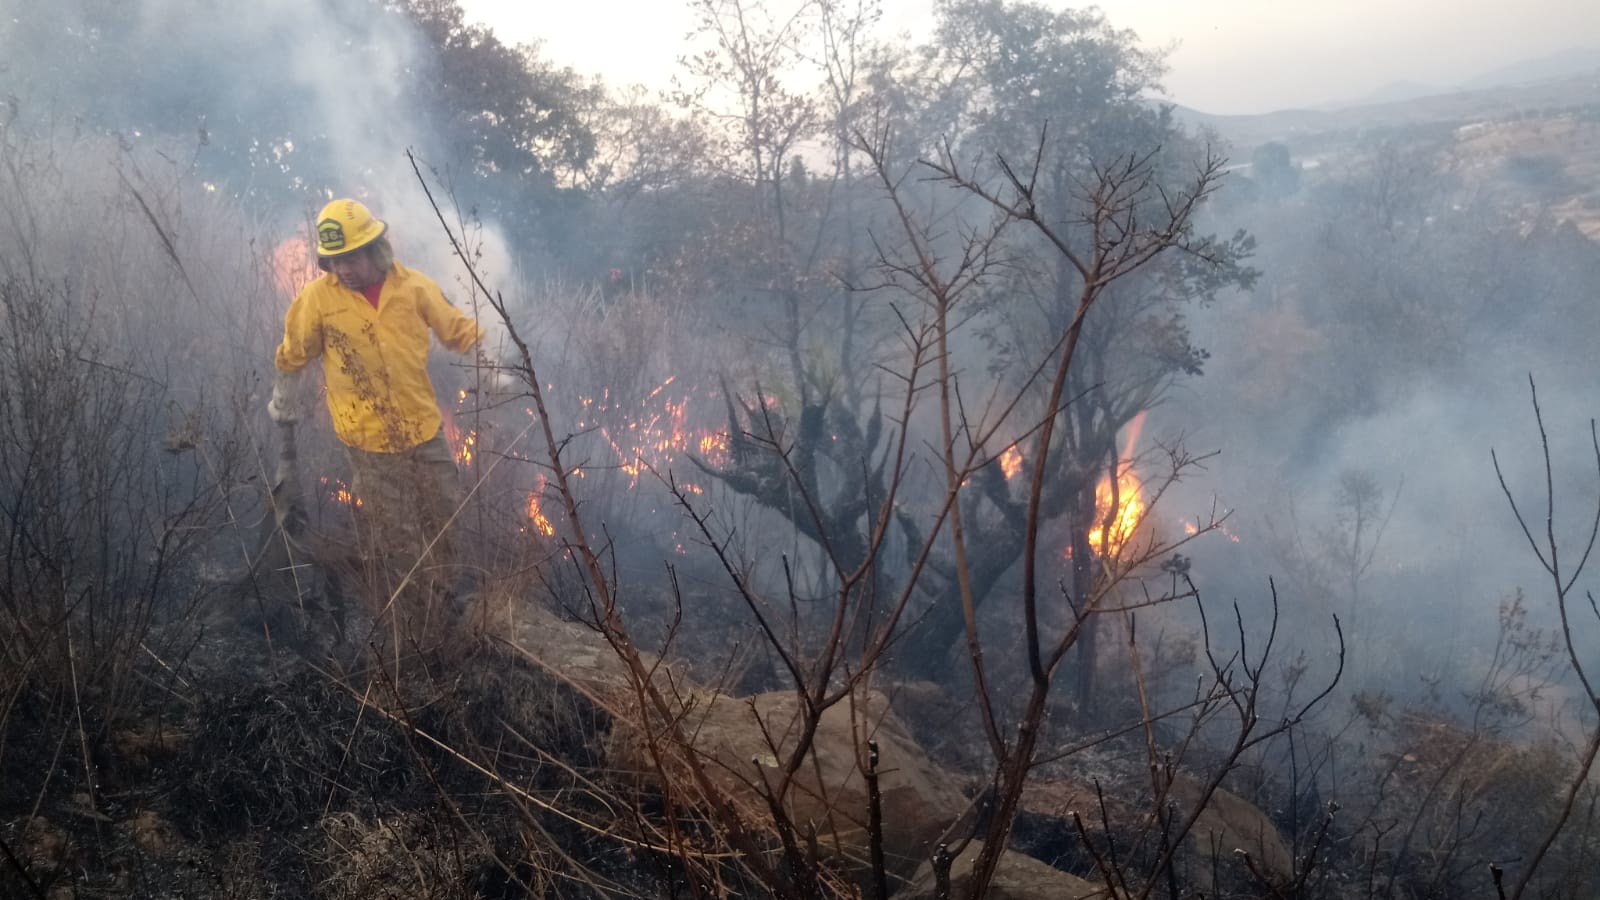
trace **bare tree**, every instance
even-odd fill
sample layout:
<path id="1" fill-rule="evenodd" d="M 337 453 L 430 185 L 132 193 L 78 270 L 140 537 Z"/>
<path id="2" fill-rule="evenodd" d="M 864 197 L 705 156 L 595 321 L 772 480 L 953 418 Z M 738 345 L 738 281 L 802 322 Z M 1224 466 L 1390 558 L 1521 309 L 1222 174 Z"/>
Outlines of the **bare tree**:
<path id="1" fill-rule="evenodd" d="M 1540 564 L 1550 579 L 1550 588 L 1561 623 L 1561 636 L 1573 676 L 1583 688 L 1583 695 L 1595 713 L 1600 715 L 1600 695 L 1592 683 L 1575 635 L 1574 604 L 1576 585 L 1600 536 L 1600 501 L 1595 502 L 1595 515 L 1574 559 L 1562 560 L 1562 542 L 1556 534 L 1556 491 L 1548 436 L 1539 405 L 1536 386 L 1530 374 L 1530 397 L 1541 447 L 1544 479 L 1545 530 L 1537 536 L 1520 508 L 1500 466 L 1498 455 L 1490 451 L 1499 483 L 1515 518 Z M 1514 882 L 1510 896 L 1515 900 L 1528 891 L 1543 862 L 1571 818 L 1579 798 L 1583 794 L 1596 759 L 1600 754 L 1600 724 L 1590 722 L 1585 743 L 1577 758 L 1577 765 L 1557 814 L 1544 837 L 1533 850 Z M 1600 438 L 1591 419 L 1590 430 L 1596 468 L 1600 472 Z M 1585 594 L 1591 613 L 1600 621 L 1600 609 L 1592 594 Z"/>

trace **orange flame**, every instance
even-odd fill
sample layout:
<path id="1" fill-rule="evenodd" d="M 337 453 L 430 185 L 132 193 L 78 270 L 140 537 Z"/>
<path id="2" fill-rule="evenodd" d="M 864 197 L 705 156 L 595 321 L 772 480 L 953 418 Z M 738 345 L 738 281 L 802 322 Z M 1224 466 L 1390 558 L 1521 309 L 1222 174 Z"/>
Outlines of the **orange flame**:
<path id="1" fill-rule="evenodd" d="M 1144 513 L 1140 481 L 1130 472 L 1125 470 L 1119 474 L 1115 493 L 1109 476 L 1103 477 L 1096 489 L 1096 523 L 1088 534 L 1088 541 L 1098 554 L 1104 556 L 1115 555 L 1133 534 L 1143 519 Z M 1117 506 L 1113 517 L 1105 513 L 1112 508 L 1114 502 Z M 1106 525 L 1109 517 L 1109 530 Z"/>
<path id="2" fill-rule="evenodd" d="M 1145 507 L 1142 497 L 1142 485 L 1131 469 L 1132 456 L 1144 424 L 1145 412 L 1140 412 L 1127 426 L 1125 450 L 1118 460 L 1118 474 L 1114 490 L 1110 474 L 1103 475 L 1095 490 L 1096 520 L 1088 535 L 1089 543 L 1100 556 L 1115 556 L 1134 534 L 1144 517 Z"/>
<path id="3" fill-rule="evenodd" d="M 579 428 L 594 428 L 615 456 L 617 469 L 629 477 L 629 489 L 637 487 L 642 476 L 652 469 L 663 470 L 671 466 L 681 454 L 696 451 L 714 466 L 726 458 L 729 442 L 727 434 L 690 427 L 688 411 L 690 396 L 675 400 L 664 394 L 678 379 L 671 375 L 653 389 L 635 407 L 615 401 L 608 388 L 597 397 L 582 396 L 578 398 L 582 413 L 577 424 Z M 691 493 L 704 493 L 701 487 L 679 483 Z"/>
<path id="4" fill-rule="evenodd" d="M 363 506 L 363 500 L 354 494 L 352 490 L 340 480 L 323 476 L 318 479 L 321 484 L 329 489 L 329 497 L 341 504 L 358 508 Z"/>
<path id="5" fill-rule="evenodd" d="M 1222 522 L 1212 522 L 1210 528 L 1227 537 L 1230 542 L 1241 543 L 1241 538 L 1233 532 Z M 1195 536 L 1200 533 L 1200 527 L 1197 523 L 1182 519 L 1181 523 L 1186 535 Z"/>
<path id="6" fill-rule="evenodd" d="M 455 455 L 457 462 L 463 465 L 469 465 L 472 461 L 477 441 L 476 431 L 468 431 L 460 438 L 460 442 L 456 447 Z"/>
<path id="7" fill-rule="evenodd" d="M 699 442 L 699 449 L 702 456 L 711 457 L 727 453 L 729 449 L 728 435 L 724 433 L 713 433 L 709 432 L 701 435 Z"/>
<path id="8" fill-rule="evenodd" d="M 540 493 L 543 487 L 542 478 L 540 488 L 528 493 L 527 514 L 535 529 L 540 533 L 546 536 L 554 536 L 555 530 L 553 523 L 542 513 Z"/>
<path id="9" fill-rule="evenodd" d="M 686 454 L 694 453 L 713 466 L 726 462 L 730 449 L 730 436 L 725 432 L 693 427 L 689 412 L 694 393 L 675 394 L 670 391 L 678 380 L 676 375 L 664 379 L 637 400 L 624 402 L 608 387 L 595 396 L 577 396 L 578 412 L 574 426 L 597 436 L 615 459 L 609 467 L 628 476 L 623 489 L 634 489 L 652 469 L 664 474 Z M 459 425 L 449 407 L 441 410 L 445 435 L 459 464 L 470 464 L 482 449 L 479 435 Z M 541 499 L 546 488 L 545 476 L 540 475 L 536 489 L 527 495 L 523 510 L 529 523 L 525 529 L 552 536 L 556 526 L 542 510 Z M 676 489 L 685 495 L 706 495 L 706 486 L 674 478 Z M 595 464 L 591 462 L 568 471 L 572 478 L 587 478 Z M 468 392 L 460 391 L 457 398 L 466 401 Z M 536 414 L 530 407 L 525 413 L 532 418 Z"/>
<path id="10" fill-rule="evenodd" d="M 1022 469 L 1023 457 L 1019 448 L 1014 445 L 1002 452 L 999 460 L 1002 472 L 1007 481 L 1013 479 Z"/>
<path id="11" fill-rule="evenodd" d="M 464 465 L 471 463 L 477 447 L 478 439 L 475 430 L 464 430 L 458 425 L 449 409 L 441 407 L 441 427 L 457 463 Z"/>

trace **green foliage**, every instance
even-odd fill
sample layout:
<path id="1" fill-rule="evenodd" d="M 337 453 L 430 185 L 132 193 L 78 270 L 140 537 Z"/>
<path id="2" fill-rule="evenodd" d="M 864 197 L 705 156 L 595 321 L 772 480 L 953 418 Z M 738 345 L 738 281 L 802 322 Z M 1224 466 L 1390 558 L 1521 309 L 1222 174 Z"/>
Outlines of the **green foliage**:
<path id="1" fill-rule="evenodd" d="M 928 54 L 953 76 L 968 104 L 948 125 L 959 159 L 1001 161 L 1033 186 L 1032 199 L 1073 252 L 1087 259 L 1098 236 L 1085 226 L 1095 203 L 1128 202 L 1133 220 L 1160 222 L 1165 198 L 1180 195 L 1205 149 L 1173 123 L 1169 110 L 1147 102 L 1142 94 L 1157 87 L 1165 66 L 1160 54 L 1140 48 L 1135 33 L 1114 28 L 1098 9 L 1057 11 L 1029 2 L 1000 3 L 948 0 L 939 5 L 939 43 Z M 1255 240 L 1242 232 L 1226 238 L 1187 233 L 1188 250 L 1164 255 L 1107 290 L 1108 300 L 1093 311 L 1084 333 L 1089 346 L 1117 350 L 1094 367 L 1106 393 L 1200 371 L 1207 353 L 1192 344 L 1181 305 L 1193 300 L 1209 302 L 1232 289 L 1251 285 L 1256 273 L 1246 265 Z M 1017 260 L 1012 276 L 997 281 L 986 302 L 994 317 L 985 327 L 993 357 L 990 365 L 1026 373 L 1039 352 L 1037 336 L 1061 334 L 1072 316 L 1081 280 L 1046 242 L 1032 233 L 1007 236 Z M 1101 173 L 1132 166 L 1137 159 L 1147 161 L 1149 180 L 1141 193 L 1115 198 L 1092 195 Z M 998 171 L 987 165 L 979 171 L 998 179 Z"/>
<path id="2" fill-rule="evenodd" d="M 1168 123 L 1167 114 L 1144 101 L 1141 94 L 1158 86 L 1165 65 L 1159 54 L 1141 48 L 1133 31 L 1114 28 L 1099 9 L 1056 11 L 1035 2 L 985 2 L 981 0 L 943 0 L 938 6 L 937 44 L 929 53 L 951 74 L 955 93 L 967 99 L 949 136 L 960 135 L 975 152 L 1004 155 L 1019 165 L 1031 159 L 1042 134 L 1046 139 L 1045 159 L 1065 175 L 1082 175 L 1086 166 L 1104 165 L 1119 155 L 1160 146 Z"/>
<path id="3" fill-rule="evenodd" d="M 408 74 L 433 138 L 426 153 L 462 175 L 460 201 L 475 206 L 521 242 L 560 245 L 563 230 L 551 221 L 568 218 L 569 210 L 559 207 L 558 189 L 570 183 L 592 160 L 598 145 L 585 113 L 599 104 L 602 94 L 597 84 L 587 83 L 569 69 L 556 69 L 538 57 L 535 47 L 508 47 L 485 26 L 466 24 L 462 8 L 452 0 L 390 0 L 393 6 L 416 26 L 424 42 L 423 62 Z"/>
<path id="4" fill-rule="evenodd" d="M 1251 178 L 1264 198 L 1283 198 L 1299 191 L 1300 173 L 1298 168 L 1292 161 L 1288 147 L 1278 142 L 1268 142 L 1258 147 L 1252 155 Z"/>

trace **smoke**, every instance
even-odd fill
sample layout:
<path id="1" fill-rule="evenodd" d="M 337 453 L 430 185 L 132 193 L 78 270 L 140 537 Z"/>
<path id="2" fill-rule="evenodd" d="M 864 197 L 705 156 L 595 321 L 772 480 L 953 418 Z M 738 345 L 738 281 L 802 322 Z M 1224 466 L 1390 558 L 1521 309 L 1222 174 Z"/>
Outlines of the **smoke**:
<path id="1" fill-rule="evenodd" d="M 510 344 L 501 324 L 457 255 L 465 254 L 488 289 L 503 292 L 520 309 L 521 264 L 498 223 L 487 221 L 455 190 L 471 163 L 448 155 L 457 142 L 431 131 L 432 111 L 418 107 L 424 81 L 439 76 L 438 51 L 411 20 L 376 3 L 307 3 L 289 0 L 234 4 L 196 0 L 148 0 L 126 3 L 74 0 L 60 4 L 9 4 L 0 15 L 0 54 L 12 115 L 0 137 L 31 150 L 10 153 L 13 166 L 43 166 L 39 173 L 15 172 L 17 185 L 50 184 L 50 190 L 22 187 L 13 209 L 32 211 L 8 221 L 31 232 L 3 235 L 43 273 L 68 273 L 87 296 L 116 297 L 122 340 L 157 358 L 184 360 L 170 376 L 185 385 L 224 386 L 244 421 L 262 426 L 272 355 L 292 293 L 270 279 L 273 251 L 289 238 L 308 238 L 316 212 L 333 196 L 356 196 L 387 222 L 398 261 L 437 280 L 448 298 L 484 326 L 490 360 L 504 360 Z M 478 428 L 472 359 L 436 352 L 429 368 L 445 413 Z M 319 422 L 302 440 L 307 467 L 338 479 L 345 464 Z M 146 291 L 153 253 L 157 269 L 166 240 L 189 275 Z M 438 215 L 413 166 L 413 155 L 439 206 Z M 77 265 L 90 252 L 108 265 Z M 137 257 L 137 270 L 113 264 Z M 533 323 L 524 311 L 518 327 Z"/>
<path id="2" fill-rule="evenodd" d="M 357 196 L 392 224 L 403 262 L 440 273 L 452 258 L 406 154 L 413 150 L 430 172 L 459 172 L 466 164 L 445 154 L 448 136 L 431 133 L 427 111 L 417 107 L 418 86 L 438 69 L 425 37 L 406 16 L 370 3 L 311 4 L 282 0 L 240 5 L 191 0 L 148 0 L 124 5 L 78 0 L 61 4 L 19 4 L 4 15 L 13 23 L 0 37 L 0 50 L 19 127 L 39 131 L 59 131 L 66 122 L 79 132 L 90 122 L 115 131 L 127 146 L 189 144 L 187 155 L 197 173 L 286 233 L 306 223 L 322 203 L 336 196 Z M 491 223 L 481 227 L 484 268 L 502 277 L 512 274 L 504 242 Z"/>
<path id="3" fill-rule="evenodd" d="M 1214 603 L 1239 602 L 1253 621 L 1263 621 L 1269 577 L 1278 590 L 1288 642 L 1331 670 L 1331 616 L 1339 615 L 1348 645 L 1346 686 L 1412 696 L 1432 684 L 1471 685 L 1499 633 L 1501 605 L 1525 591 L 1530 623 L 1551 634 L 1560 626 L 1550 580 L 1528 540 L 1546 538 L 1547 494 L 1544 455 L 1528 380 L 1534 378 L 1549 444 L 1554 502 L 1549 518 L 1569 577 L 1585 550 L 1600 502 L 1600 477 L 1589 428 L 1596 408 L 1583 361 L 1561 357 L 1530 337 L 1535 324 L 1495 332 L 1478 325 L 1472 337 L 1498 349 L 1470 364 L 1440 369 L 1417 365 L 1405 378 L 1379 380 L 1386 386 L 1371 408 L 1352 413 L 1328 383 L 1348 383 L 1344 372 L 1396 370 L 1395 362 L 1355 347 L 1331 368 L 1313 364 L 1324 357 L 1304 351 L 1269 399 L 1257 395 L 1265 351 L 1248 336 L 1248 320 L 1264 313 L 1225 304 L 1199 314 L 1216 365 L 1186 386 L 1176 402 L 1152 415 L 1158 436 L 1182 434 L 1191 451 L 1219 453 L 1162 501 L 1161 522 L 1205 514 L 1213 501 L 1231 513 L 1225 533 L 1205 535 L 1183 550 L 1193 557 L 1195 580 Z M 1517 521 L 1495 470 L 1496 459 L 1529 532 Z M 1591 570 L 1575 583 L 1576 602 L 1597 583 Z M 1295 243 L 1273 261 L 1316 251 Z M 1530 296 L 1548 291 L 1548 284 L 1527 284 Z"/>
<path id="4" fill-rule="evenodd" d="M 1227 530 L 1192 544 L 1197 578 L 1222 599 L 1261 597 L 1268 576 L 1278 576 L 1303 622 L 1328 612 L 1359 613 L 1368 633 L 1392 627 L 1398 615 L 1492 624 L 1496 605 L 1509 591 L 1538 584 L 1542 574 L 1499 488 L 1488 452 L 1496 448 L 1531 526 L 1542 526 L 1540 453 L 1523 373 L 1538 375 L 1556 464 L 1557 530 L 1578 540 L 1593 496 L 1586 355 L 1543 356 L 1549 333 L 1503 298 L 1477 297 L 1432 353 L 1456 361 L 1438 369 L 1406 359 L 1409 348 L 1382 325 L 1352 328 L 1351 321 L 1401 305 L 1378 290 L 1403 275 L 1408 288 L 1435 288 L 1401 324 L 1425 339 L 1450 292 L 1436 287 L 1463 268 L 1461 255 L 1437 254 L 1392 272 L 1366 273 L 1360 252 L 1329 262 L 1318 223 L 1336 222 L 1338 235 L 1361 227 L 1358 211 L 1330 212 L 1334 198 L 1308 191 L 1276 208 L 1234 210 L 1235 222 L 1265 237 L 1261 267 L 1286 296 L 1242 299 L 1192 313 L 1199 343 L 1213 354 L 1205 377 L 1190 380 L 1147 424 L 1147 440 L 1184 433 L 1191 450 L 1221 452 L 1155 511 L 1167 526 L 1210 510 L 1212 496 L 1235 511 Z M 571 290 L 553 281 L 537 259 L 522 258 L 498 223 L 480 220 L 470 198 L 452 189 L 473 180 L 469 162 L 450 156 L 451 136 L 431 133 L 417 90 L 438 74 L 434 48 L 405 16 L 365 3 L 315 4 L 277 0 L 243 5 L 197 0 L 79 1 L 58 4 L 9 4 L 0 41 L 15 128 L 73 137 L 87 122 L 104 123 L 129 147 L 161 151 L 252 211 L 276 246 L 333 196 L 357 196 L 388 222 L 400 261 L 428 274 L 490 331 L 485 347 L 504 360 L 510 343 L 457 256 L 458 247 L 490 290 L 503 291 L 545 377 L 563 382 L 564 420 L 587 428 L 577 407 L 608 389 L 645 397 L 673 374 L 683 375 L 662 397 L 690 391 L 694 378 L 741 354 L 758 380 L 772 381 L 760 348 L 706 346 L 713 327 L 757 307 L 740 296 L 691 305 L 624 289 Z M 451 244 L 405 151 L 413 150 L 457 244 Z M 617 466 L 630 448 L 604 444 L 593 430 L 594 460 Z M 1531 266 L 1520 293 L 1538 298 L 1553 290 Z M 1348 272 L 1370 275 L 1370 283 L 1323 283 Z M 721 418 L 714 387 L 698 396 Z M 104 197 L 128 201 L 127 191 L 109 183 Z M 1401 219 L 1446 216 L 1445 206 Z"/>

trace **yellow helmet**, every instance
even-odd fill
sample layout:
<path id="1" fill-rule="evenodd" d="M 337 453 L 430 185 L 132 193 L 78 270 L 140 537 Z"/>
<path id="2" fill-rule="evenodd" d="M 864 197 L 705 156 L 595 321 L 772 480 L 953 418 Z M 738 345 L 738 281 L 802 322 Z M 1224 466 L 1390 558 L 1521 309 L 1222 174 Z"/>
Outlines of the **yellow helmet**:
<path id="1" fill-rule="evenodd" d="M 386 223 L 374 217 L 365 205 L 353 199 L 337 199 L 324 206 L 317 219 L 317 255 L 324 258 L 339 256 L 361 248 L 381 236 L 386 229 Z"/>

